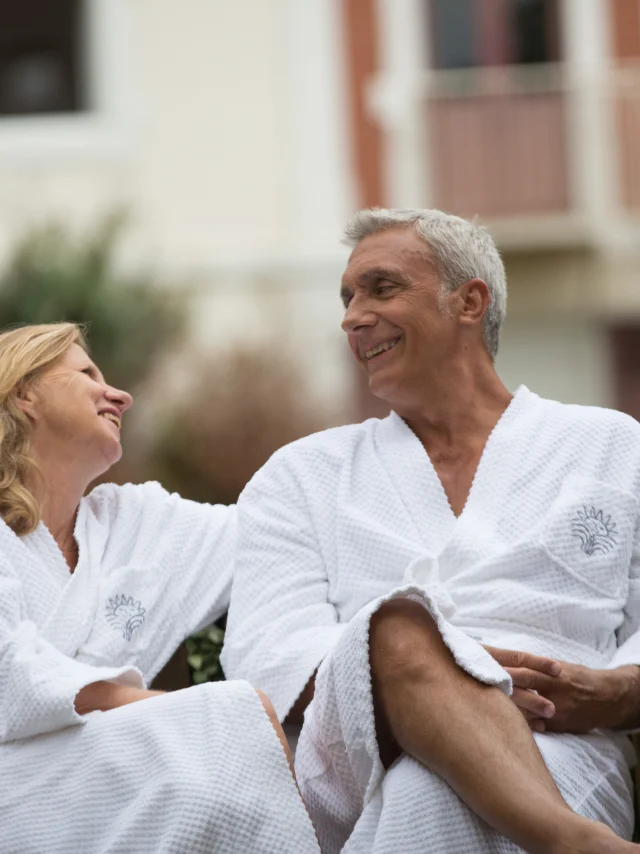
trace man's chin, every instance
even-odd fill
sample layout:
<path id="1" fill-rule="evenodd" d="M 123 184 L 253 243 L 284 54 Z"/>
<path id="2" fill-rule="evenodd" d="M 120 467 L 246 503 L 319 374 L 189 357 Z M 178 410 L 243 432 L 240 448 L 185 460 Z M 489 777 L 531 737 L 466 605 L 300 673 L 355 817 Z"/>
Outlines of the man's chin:
<path id="1" fill-rule="evenodd" d="M 396 384 L 391 381 L 390 378 L 374 374 L 369 376 L 368 388 L 372 395 L 382 402 L 390 406 L 393 406 L 394 394 Z"/>

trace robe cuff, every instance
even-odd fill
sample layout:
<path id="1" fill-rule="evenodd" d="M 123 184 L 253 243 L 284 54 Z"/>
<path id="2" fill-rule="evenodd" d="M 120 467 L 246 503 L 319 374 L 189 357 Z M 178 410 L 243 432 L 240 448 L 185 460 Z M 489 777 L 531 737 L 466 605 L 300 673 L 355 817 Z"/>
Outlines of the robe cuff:
<path id="1" fill-rule="evenodd" d="M 51 667 L 50 678 L 38 680 L 38 684 L 33 686 L 33 690 L 23 693 L 24 702 L 16 702 L 0 730 L 0 743 L 23 739 L 55 731 L 86 722 L 86 716 L 79 715 L 75 708 L 75 699 L 80 690 L 87 685 L 100 681 L 110 681 L 123 685 L 144 689 L 145 683 L 141 672 L 135 666 L 107 667 L 98 667 L 84 664 L 67 659 L 64 674 L 59 667 Z"/>

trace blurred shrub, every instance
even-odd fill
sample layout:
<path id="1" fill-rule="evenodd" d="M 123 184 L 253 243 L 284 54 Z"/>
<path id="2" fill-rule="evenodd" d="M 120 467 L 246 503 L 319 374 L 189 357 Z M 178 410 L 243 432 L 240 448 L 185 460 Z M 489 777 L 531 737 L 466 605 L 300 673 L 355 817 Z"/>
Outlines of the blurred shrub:
<path id="1" fill-rule="evenodd" d="M 298 438 L 324 428 L 327 424 L 305 394 L 303 383 L 281 339 L 269 347 L 237 350 L 202 361 L 191 372 L 190 389 L 179 406 L 165 423 L 149 461 L 150 473 L 167 488 L 191 499 L 213 503 L 234 503 L 247 482 L 278 448 Z M 219 662 L 224 633 L 221 627 L 214 626 L 187 640 L 188 660 L 195 683 L 224 678 Z"/>
<path id="2" fill-rule="evenodd" d="M 225 678 L 219 661 L 223 643 L 224 631 L 220 626 L 213 625 L 193 635 L 186 640 L 187 659 L 192 675 L 192 681 L 196 684 L 208 681 L 219 681 Z"/>
<path id="3" fill-rule="evenodd" d="M 287 346 L 280 338 L 269 346 L 239 349 L 220 355 L 214 355 L 194 366 L 191 372 L 190 390 L 160 429 L 158 442 L 150 460 L 151 469 L 165 487 L 195 500 L 213 503 L 234 503 L 247 482 L 278 448 L 301 437 L 325 428 L 328 421 L 310 399 Z"/>
<path id="4" fill-rule="evenodd" d="M 114 269 L 115 252 L 126 221 L 122 214 L 113 214 L 102 220 L 91 234 L 74 239 L 64 226 L 57 223 L 38 227 L 26 233 L 16 246 L 0 279 L 0 327 L 67 320 L 87 324 L 92 356 L 111 384 L 128 389 L 135 387 L 150 374 L 159 355 L 175 340 L 184 327 L 186 312 L 176 296 L 158 288 L 148 275 L 124 276 Z"/>

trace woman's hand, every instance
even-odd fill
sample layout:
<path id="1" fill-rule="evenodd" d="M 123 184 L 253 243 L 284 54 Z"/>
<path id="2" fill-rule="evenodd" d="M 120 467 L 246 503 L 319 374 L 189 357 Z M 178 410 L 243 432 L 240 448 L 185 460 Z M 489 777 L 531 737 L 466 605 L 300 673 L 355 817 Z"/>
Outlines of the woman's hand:
<path id="1" fill-rule="evenodd" d="M 524 714 L 533 730 L 538 731 L 585 733 L 597 728 L 630 729 L 640 725 L 640 667 L 631 665 L 609 670 L 593 669 L 580 665 L 515 651 L 484 647 L 511 675 L 514 686 L 512 699 Z"/>
<path id="2" fill-rule="evenodd" d="M 78 714 L 84 715 L 94 711 L 105 711 L 162 694 L 166 692 L 125 686 L 105 681 L 98 681 L 82 688 L 75 697 L 75 709 Z"/>

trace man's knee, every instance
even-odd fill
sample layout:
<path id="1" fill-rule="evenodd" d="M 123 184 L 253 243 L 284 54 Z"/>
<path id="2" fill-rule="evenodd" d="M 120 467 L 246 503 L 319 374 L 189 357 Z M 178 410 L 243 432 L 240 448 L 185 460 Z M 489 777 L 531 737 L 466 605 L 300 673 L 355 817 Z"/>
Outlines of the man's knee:
<path id="1" fill-rule="evenodd" d="M 441 647 L 443 643 L 434 621 L 422 605 L 412 599 L 400 598 L 385 602 L 371 618 L 370 631 L 370 658 L 373 675 L 380 679 L 410 679 L 426 675 L 433 657 L 434 646 Z"/>

